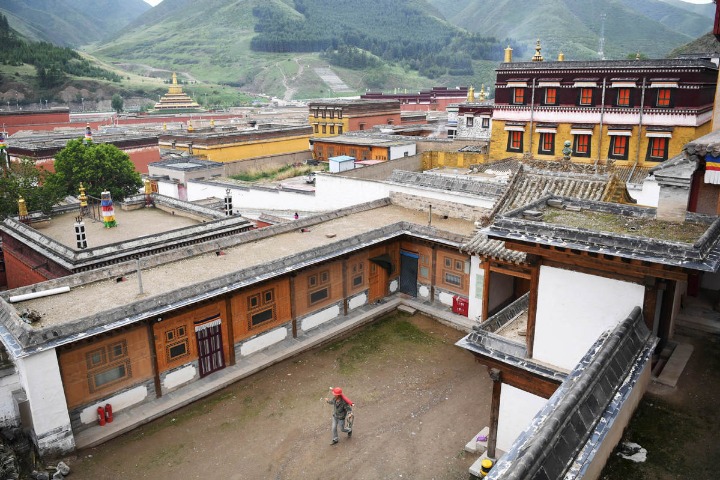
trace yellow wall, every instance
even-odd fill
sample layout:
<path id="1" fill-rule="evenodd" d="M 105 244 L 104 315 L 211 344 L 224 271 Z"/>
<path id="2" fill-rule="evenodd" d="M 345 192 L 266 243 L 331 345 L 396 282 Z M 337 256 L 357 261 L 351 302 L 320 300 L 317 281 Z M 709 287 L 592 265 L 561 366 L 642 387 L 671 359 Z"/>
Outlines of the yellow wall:
<path id="1" fill-rule="evenodd" d="M 571 124 L 558 124 L 555 142 L 555 150 L 553 155 L 542 155 L 537 153 L 541 134 L 533 131 L 531 149 L 528 148 L 530 139 L 530 123 L 526 124 L 523 140 L 523 152 L 507 152 L 507 145 L 509 132 L 504 130 L 505 121 L 493 121 L 489 155 L 491 160 L 498 160 L 506 158 L 522 158 L 524 152 L 530 151 L 534 158 L 544 160 L 558 160 L 562 158 L 563 142 L 567 140 L 573 142 L 575 136 L 570 133 Z M 632 165 L 638 159 L 638 165 L 654 166 L 659 162 L 646 162 L 646 158 L 649 139 L 646 135 L 648 129 L 643 125 L 641 135 L 638 136 L 638 126 L 632 128 L 632 135 L 629 139 L 628 160 L 615 160 L 617 165 Z M 674 127 L 668 146 L 668 159 L 680 153 L 685 144 L 705 134 L 710 132 L 711 122 L 707 122 L 699 127 Z M 600 128 L 597 124 L 593 129 L 593 134 L 591 138 L 591 157 L 572 157 L 573 162 L 584 163 L 592 163 L 599 157 L 601 161 L 607 161 L 611 138 L 608 134 L 608 125 L 603 126 L 602 135 L 599 135 Z M 640 148 L 638 152 L 638 138 L 640 142 Z"/>
<path id="2" fill-rule="evenodd" d="M 240 144 L 226 144 L 206 146 L 204 145 L 193 145 L 193 154 L 203 156 L 212 161 L 223 162 L 229 162 L 248 159 L 263 156 L 283 154 L 305 151 L 309 151 L 309 135 L 290 137 L 278 139 L 270 139 L 247 142 Z M 187 151 L 187 147 L 177 145 L 175 149 Z"/>
<path id="3" fill-rule="evenodd" d="M 324 137 L 335 136 L 339 134 L 337 127 L 337 124 L 342 124 L 342 133 L 345 133 L 349 131 L 349 117 L 337 118 L 332 118 L 326 117 L 326 118 L 310 116 L 309 121 L 310 126 L 313 127 L 313 137 Z M 330 133 L 330 125 L 335 125 L 335 133 Z M 326 132 L 322 133 L 322 126 L 326 125 Z M 315 132 L 315 123 L 318 123 L 317 127 L 317 132 Z"/>
<path id="4" fill-rule="evenodd" d="M 472 165 L 485 163 L 488 159 L 489 155 L 471 152 L 454 152 L 434 151 L 422 152 L 422 166 L 423 170 L 428 170 L 434 168 L 468 168 Z"/>

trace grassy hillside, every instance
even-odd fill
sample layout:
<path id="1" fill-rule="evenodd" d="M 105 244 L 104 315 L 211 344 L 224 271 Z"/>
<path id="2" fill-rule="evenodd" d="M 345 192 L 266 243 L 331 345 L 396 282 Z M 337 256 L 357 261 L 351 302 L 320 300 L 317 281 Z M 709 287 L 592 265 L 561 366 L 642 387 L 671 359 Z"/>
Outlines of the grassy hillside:
<path id="1" fill-rule="evenodd" d="M 420 0 L 218 0 L 166 0 L 139 18 L 135 26 L 92 50 L 94 55 L 140 72 L 146 66 L 183 72 L 184 76 L 204 82 L 222 83 L 243 89 L 286 98 L 309 98 L 363 93 L 367 88 L 390 90 L 397 88 L 415 90 L 436 85 L 490 84 L 494 79 L 493 62 L 488 55 L 500 60 L 506 40 L 487 39 L 464 31 L 444 20 L 436 9 Z M 375 68 L 354 70 L 350 64 L 330 64 L 332 70 L 349 86 L 349 91 L 334 91 L 321 80 L 316 70 L 333 62 L 332 56 L 321 56 L 323 50 L 340 48 L 348 45 L 380 61 Z M 152 69 L 147 69 L 145 74 L 152 75 Z"/>
<path id="2" fill-rule="evenodd" d="M 700 54 L 713 53 L 717 54 L 720 53 L 720 41 L 718 41 L 712 33 L 707 33 L 701 37 L 687 44 L 677 48 L 670 53 L 670 56 L 674 56 L 684 54 Z"/>
<path id="3" fill-rule="evenodd" d="M 707 18 L 658 0 L 545 0 L 541 2 L 529 2 L 522 0 L 428 0 L 449 20 L 458 25 L 473 31 L 480 31 L 490 35 L 501 35 L 515 38 L 529 46 L 540 37 L 545 58 L 554 58 L 560 50 L 570 59 L 589 59 L 598 58 L 602 14 L 606 14 L 605 29 L 605 58 L 623 58 L 638 51 L 650 57 L 663 57 L 672 49 L 690 41 L 705 32 L 702 28 L 703 22 L 710 22 Z M 531 49 L 524 60 L 528 60 L 532 54 Z"/>
<path id="4" fill-rule="evenodd" d="M 27 38 L 38 41 L 46 41 L 56 45 L 77 47 L 100 40 L 109 34 L 118 31 L 126 26 L 151 7 L 142 0 L 3 0 L 0 4 L 0 12 L 6 15 L 15 29 Z"/>

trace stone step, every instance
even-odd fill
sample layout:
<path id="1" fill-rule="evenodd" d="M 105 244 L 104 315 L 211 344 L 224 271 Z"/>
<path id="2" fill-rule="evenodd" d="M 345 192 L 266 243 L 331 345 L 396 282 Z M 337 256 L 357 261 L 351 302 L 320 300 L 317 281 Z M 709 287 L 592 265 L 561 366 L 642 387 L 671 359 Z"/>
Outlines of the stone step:
<path id="1" fill-rule="evenodd" d="M 654 381 L 666 386 L 675 387 L 693 351 L 694 347 L 688 344 L 678 344 L 662 370 L 662 371 L 658 377 L 654 378 Z"/>
<path id="2" fill-rule="evenodd" d="M 487 438 L 489 435 L 489 427 L 486 426 L 465 445 L 464 450 L 467 452 L 477 454 L 483 454 L 487 449 Z M 482 441 L 478 439 L 485 436 L 486 440 Z"/>

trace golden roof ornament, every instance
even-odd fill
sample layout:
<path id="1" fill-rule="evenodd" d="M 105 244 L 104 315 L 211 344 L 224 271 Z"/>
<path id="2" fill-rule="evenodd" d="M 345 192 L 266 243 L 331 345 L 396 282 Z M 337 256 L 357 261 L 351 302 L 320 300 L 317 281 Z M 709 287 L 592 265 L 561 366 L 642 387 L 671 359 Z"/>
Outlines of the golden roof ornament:
<path id="1" fill-rule="evenodd" d="M 512 49 L 509 44 L 506 49 L 504 51 L 504 63 L 511 63 L 512 61 L 513 49 Z"/>
<path id="2" fill-rule="evenodd" d="M 190 132 L 194 131 L 194 126 L 193 128 L 192 121 L 190 120 L 188 120 L 188 124 L 187 131 Z"/>
<path id="3" fill-rule="evenodd" d="M 79 191 L 80 193 L 78 197 L 80 204 L 81 208 L 86 207 L 88 206 L 87 199 L 88 199 L 86 194 L 85 191 L 86 190 L 82 183 L 80 183 L 79 187 Z"/>
<path id="4" fill-rule="evenodd" d="M 534 62 L 540 62 L 545 60 L 541 54 L 541 46 L 539 38 L 538 40 L 537 38 L 535 50 L 535 54 L 532 58 L 533 63 Z"/>
<path id="5" fill-rule="evenodd" d="M 484 86 L 482 83 L 481 88 L 479 95 L 479 101 L 482 102 L 486 100 L 486 96 L 487 96 Z"/>
<path id="6" fill-rule="evenodd" d="M 471 103 L 475 102 L 474 89 L 473 85 L 472 87 L 471 85 L 468 90 L 467 102 L 470 103 Z"/>
<path id="7" fill-rule="evenodd" d="M 25 200 L 21 197 L 19 197 L 18 202 L 19 217 L 26 217 L 28 216 L 28 212 L 27 207 Z"/>
<path id="8" fill-rule="evenodd" d="M 565 60 L 565 57 L 563 52 L 559 52 L 558 57 L 558 61 L 561 62 Z"/>

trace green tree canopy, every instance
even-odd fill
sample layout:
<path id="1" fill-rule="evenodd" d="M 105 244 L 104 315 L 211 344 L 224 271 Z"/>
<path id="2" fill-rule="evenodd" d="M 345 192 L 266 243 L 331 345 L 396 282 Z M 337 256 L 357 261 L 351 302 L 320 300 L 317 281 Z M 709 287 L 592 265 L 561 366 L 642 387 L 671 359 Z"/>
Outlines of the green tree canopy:
<path id="1" fill-rule="evenodd" d="M 122 97 L 118 94 L 117 93 L 112 96 L 111 103 L 111 108 L 118 113 L 122 112 L 124 107 L 124 101 Z"/>
<path id="2" fill-rule="evenodd" d="M 47 171 L 36 167 L 35 162 L 27 158 L 17 162 L 10 162 L 10 170 L 6 176 L 0 170 L 0 220 L 18 214 L 18 201 L 20 197 L 24 198 L 28 212 L 39 211 L 49 213 L 53 205 L 65 196 L 64 192 L 53 186 L 45 184 Z"/>
<path id="3" fill-rule="evenodd" d="M 86 187 L 87 194 L 99 198 L 102 191 L 106 190 L 110 192 L 114 201 L 122 201 L 125 197 L 138 193 L 138 189 L 142 186 L 141 176 L 135 169 L 127 154 L 113 145 L 88 143 L 87 145 L 80 139 L 69 141 L 64 149 L 55 156 L 55 173 L 48 176 L 48 184 L 58 188 L 67 194 L 77 195 L 80 182 Z"/>

